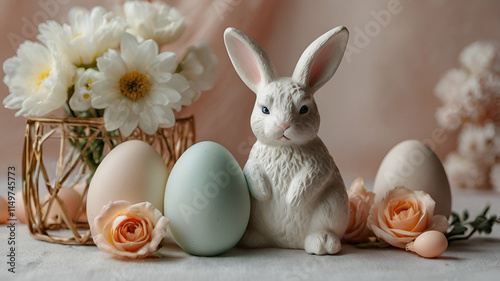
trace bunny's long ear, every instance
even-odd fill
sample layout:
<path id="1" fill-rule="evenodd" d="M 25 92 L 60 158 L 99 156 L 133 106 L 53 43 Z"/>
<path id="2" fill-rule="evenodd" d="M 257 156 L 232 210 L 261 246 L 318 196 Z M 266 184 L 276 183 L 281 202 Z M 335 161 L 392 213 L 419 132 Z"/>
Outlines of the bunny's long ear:
<path id="1" fill-rule="evenodd" d="M 251 38 L 239 30 L 232 28 L 226 28 L 224 35 L 224 39 L 227 51 L 234 67 L 236 71 L 245 84 L 255 93 L 256 93 L 263 87 L 274 80 L 277 76 L 275 68 L 265 51 Z"/>
<path id="2" fill-rule="evenodd" d="M 301 56 L 292 75 L 293 80 L 303 87 L 307 88 L 314 92 L 326 83 L 335 73 L 340 63 L 346 49 L 349 33 L 347 29 L 343 26 L 339 26 L 327 32 L 311 43 Z"/>

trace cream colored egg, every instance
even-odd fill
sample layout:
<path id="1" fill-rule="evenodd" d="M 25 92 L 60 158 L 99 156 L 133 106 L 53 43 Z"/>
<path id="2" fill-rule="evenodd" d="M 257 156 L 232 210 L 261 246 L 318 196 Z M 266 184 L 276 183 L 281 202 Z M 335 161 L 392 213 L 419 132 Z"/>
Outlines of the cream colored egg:
<path id="1" fill-rule="evenodd" d="M 69 220 L 73 220 L 76 214 L 79 205 L 81 200 L 81 196 L 78 192 L 73 189 L 69 188 L 61 188 L 58 192 L 51 205 L 49 211 L 49 203 L 47 202 L 51 197 L 50 193 L 43 197 L 41 202 L 42 206 L 42 211 L 45 215 L 48 210 L 49 214 L 47 216 L 47 222 L 51 223 L 56 221 L 58 217 L 60 218 L 63 213 L 63 205 L 67 212 L 68 218 Z M 58 198 L 60 200 L 55 200 Z M 62 202 L 62 204 L 59 203 Z"/>
<path id="2" fill-rule="evenodd" d="M 440 214 L 449 217 L 451 210 L 451 195 L 449 183 L 445 171 L 441 162 L 435 153 L 423 143 L 417 140 L 407 140 L 398 144 L 389 151 L 383 160 L 378 170 L 374 184 L 374 191 L 376 194 L 376 200 L 380 200 L 388 190 L 392 189 L 397 186 L 405 186 L 411 189 L 424 191 L 430 195 L 436 203 L 434 214 Z"/>
<path id="3" fill-rule="evenodd" d="M 0 196 L 0 224 L 6 223 L 9 218 L 8 205 L 8 204 L 7 200 L 2 196 Z"/>
<path id="4" fill-rule="evenodd" d="M 96 216 L 100 214 L 103 207 L 111 201 L 124 200 L 131 202 L 133 204 L 143 202 L 151 202 L 158 210 L 163 211 L 163 205 L 164 191 L 168 173 L 166 165 L 161 157 L 152 146 L 146 143 L 138 140 L 133 140 L 122 143 L 109 152 L 96 171 L 91 181 L 87 196 L 87 216 L 89 224 L 92 225 Z"/>

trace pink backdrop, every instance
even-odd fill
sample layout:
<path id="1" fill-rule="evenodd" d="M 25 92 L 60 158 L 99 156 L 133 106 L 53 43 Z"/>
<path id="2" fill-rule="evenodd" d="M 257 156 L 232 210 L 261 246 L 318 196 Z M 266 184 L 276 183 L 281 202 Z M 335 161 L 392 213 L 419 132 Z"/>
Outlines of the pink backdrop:
<path id="1" fill-rule="evenodd" d="M 212 140 L 220 143 L 229 149 L 243 166 L 254 138 L 248 124 L 255 96 L 245 87 L 234 71 L 225 52 L 222 39 L 223 30 L 228 26 L 239 28 L 258 41 L 268 52 L 280 74 L 290 75 L 302 51 L 318 36 L 337 25 L 346 25 L 351 32 L 350 49 L 335 76 L 316 95 L 322 117 L 320 135 L 329 148 L 347 182 L 358 176 L 373 179 L 379 164 L 386 152 L 397 143 L 405 139 L 427 140 L 435 149 L 441 159 L 455 146 L 455 135 L 450 133 L 438 134 L 434 113 L 440 103 L 433 93 L 434 87 L 445 71 L 458 65 L 457 58 L 463 47 L 476 40 L 499 40 L 500 2 L 485 0 L 472 1 L 440 0 L 417 1 L 395 0 L 362 1 L 292 0 L 269 1 L 217 0 L 207 1 L 189 0 L 165 1 L 178 7 L 189 22 L 188 30 L 177 44 L 166 46 L 163 50 L 181 50 L 185 44 L 202 39 L 209 40 L 220 62 L 219 74 L 216 87 L 202 96 L 195 104 L 183 111 L 181 115 L 195 114 L 198 140 Z M 64 21 L 69 8 L 76 5 L 90 7 L 98 4 L 110 7 L 112 1 L 28 0 L 1 0 L 0 5 L 0 62 L 14 55 L 18 42 L 11 43 L 11 38 L 34 39 L 33 25 L 48 18 Z M 15 111 L 2 108 L 0 122 L 1 130 L 1 166 L 4 172 L 8 165 L 16 165 L 20 171 L 25 121 L 23 117 L 14 118 Z M 1 99 L 8 94 L 7 86 L 0 84 Z M 51 6 L 46 3 L 61 3 Z"/>

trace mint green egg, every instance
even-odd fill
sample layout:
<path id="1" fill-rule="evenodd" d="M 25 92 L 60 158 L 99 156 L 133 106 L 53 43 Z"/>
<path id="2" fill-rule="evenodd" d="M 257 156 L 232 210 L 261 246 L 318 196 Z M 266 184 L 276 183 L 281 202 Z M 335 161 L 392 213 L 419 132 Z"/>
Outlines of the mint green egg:
<path id="1" fill-rule="evenodd" d="M 178 245 L 190 254 L 202 256 L 213 256 L 222 254 L 235 246 L 244 234 L 249 220 L 250 212 L 250 196 L 245 178 L 241 169 L 236 160 L 227 149 L 217 143 L 205 141 L 195 144 L 183 153 L 174 166 L 167 181 L 164 198 L 164 215 L 170 220 L 169 231 Z"/>

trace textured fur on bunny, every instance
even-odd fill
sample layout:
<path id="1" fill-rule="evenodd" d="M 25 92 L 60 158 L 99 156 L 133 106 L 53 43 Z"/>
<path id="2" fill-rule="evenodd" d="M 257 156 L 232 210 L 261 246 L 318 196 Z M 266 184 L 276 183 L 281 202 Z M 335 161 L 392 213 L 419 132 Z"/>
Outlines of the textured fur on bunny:
<path id="1" fill-rule="evenodd" d="M 320 123 L 320 117 L 313 94 L 332 77 L 340 63 L 347 45 L 348 32 L 345 27 L 340 26 L 329 31 L 318 38 L 304 51 L 296 66 L 292 77 L 279 77 L 266 52 L 252 39 L 239 30 L 232 28 L 226 29 L 224 36 L 227 51 L 235 69 L 242 80 L 257 96 L 251 117 L 251 128 L 257 139 L 253 146 L 244 170 L 252 197 L 250 223 L 239 245 L 246 247 L 273 247 L 305 249 L 308 253 L 320 255 L 338 253 L 341 248 L 341 239 L 348 225 L 349 215 L 348 198 L 341 175 L 327 148 L 317 135 Z"/>

